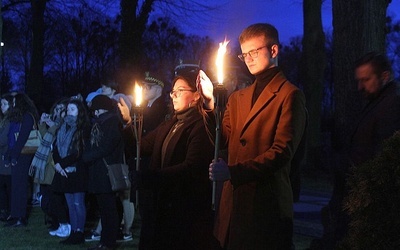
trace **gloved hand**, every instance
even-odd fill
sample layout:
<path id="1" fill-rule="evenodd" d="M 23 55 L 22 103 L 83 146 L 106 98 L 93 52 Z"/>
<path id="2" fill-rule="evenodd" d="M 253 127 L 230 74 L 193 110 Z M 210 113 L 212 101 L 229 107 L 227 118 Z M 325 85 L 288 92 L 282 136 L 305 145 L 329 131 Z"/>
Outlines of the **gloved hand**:
<path id="1" fill-rule="evenodd" d="M 232 178 L 231 177 L 228 165 L 227 164 L 222 158 L 219 158 L 217 162 L 216 163 L 214 159 L 213 161 L 209 166 L 209 179 L 212 181 L 224 181 L 229 180 Z"/>

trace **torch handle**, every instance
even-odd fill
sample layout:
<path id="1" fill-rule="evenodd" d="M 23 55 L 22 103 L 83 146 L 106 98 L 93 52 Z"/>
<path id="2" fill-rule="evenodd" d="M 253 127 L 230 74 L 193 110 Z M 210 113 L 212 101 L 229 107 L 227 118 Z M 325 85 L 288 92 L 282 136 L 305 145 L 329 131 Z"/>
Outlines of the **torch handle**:
<path id="1" fill-rule="evenodd" d="M 215 140 L 214 163 L 218 162 L 220 146 L 221 130 L 220 132 L 222 118 L 223 116 L 224 111 L 227 97 L 227 90 L 222 86 L 224 85 L 218 85 L 214 90 L 216 99 L 215 102 L 215 114 L 216 126 L 215 130 L 216 134 L 215 135 Z M 213 181 L 212 186 L 212 208 L 215 212 L 216 206 L 216 181 Z"/>
<path id="2" fill-rule="evenodd" d="M 133 119 L 134 125 L 134 131 L 136 142 L 136 171 L 140 171 L 140 165 L 141 153 L 140 149 L 141 147 L 141 139 L 143 123 L 143 109 L 136 107 L 134 110 L 134 115 Z M 139 206 L 139 193 L 137 189 L 136 191 L 136 208 L 140 207 Z"/>

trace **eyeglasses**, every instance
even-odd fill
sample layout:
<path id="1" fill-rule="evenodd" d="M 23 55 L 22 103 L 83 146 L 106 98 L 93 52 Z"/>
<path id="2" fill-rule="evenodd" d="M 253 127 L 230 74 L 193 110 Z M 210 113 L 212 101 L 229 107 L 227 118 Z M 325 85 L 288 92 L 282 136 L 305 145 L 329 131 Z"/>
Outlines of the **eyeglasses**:
<path id="1" fill-rule="evenodd" d="M 177 98 L 181 96 L 182 94 L 182 92 L 186 91 L 195 92 L 194 90 L 190 89 L 178 89 L 174 90 L 169 93 L 171 98 L 175 98 L 173 97 Z"/>
<path id="2" fill-rule="evenodd" d="M 238 57 L 241 61 L 245 61 L 245 59 L 248 55 L 249 56 L 252 58 L 257 58 L 258 56 L 259 50 L 263 49 L 264 48 L 268 46 L 266 44 L 265 46 L 252 50 L 246 53 L 239 54 Z"/>

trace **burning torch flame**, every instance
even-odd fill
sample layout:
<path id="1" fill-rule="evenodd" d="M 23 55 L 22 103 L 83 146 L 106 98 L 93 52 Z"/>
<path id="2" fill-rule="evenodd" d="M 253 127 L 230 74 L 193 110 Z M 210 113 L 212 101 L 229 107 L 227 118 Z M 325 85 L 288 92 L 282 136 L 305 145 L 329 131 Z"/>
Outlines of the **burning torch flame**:
<path id="1" fill-rule="evenodd" d="M 219 47 L 216 61 L 217 71 L 217 76 L 218 84 L 222 85 L 223 83 L 224 78 L 223 73 L 223 64 L 224 60 L 223 59 L 226 52 L 226 47 L 229 42 L 229 41 L 224 40 L 224 42 L 223 43 L 219 43 Z"/>
<path id="2" fill-rule="evenodd" d="M 135 87 L 134 91 L 135 95 L 135 101 L 136 107 L 140 107 L 142 100 L 142 87 L 136 83 L 135 82 Z"/>

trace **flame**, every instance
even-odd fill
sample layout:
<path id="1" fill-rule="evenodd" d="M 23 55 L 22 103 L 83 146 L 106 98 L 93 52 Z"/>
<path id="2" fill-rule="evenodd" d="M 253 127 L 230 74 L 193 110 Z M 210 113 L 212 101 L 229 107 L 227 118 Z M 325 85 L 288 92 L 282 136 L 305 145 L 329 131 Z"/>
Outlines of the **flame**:
<path id="1" fill-rule="evenodd" d="M 142 86 L 141 86 L 136 83 L 135 82 L 135 87 L 134 91 L 135 97 L 135 101 L 136 107 L 140 107 L 142 100 Z"/>
<path id="2" fill-rule="evenodd" d="M 217 56 L 216 60 L 217 72 L 217 76 L 218 84 L 222 85 L 223 83 L 224 78 L 223 69 L 224 65 L 223 64 L 224 60 L 224 56 L 226 52 L 226 47 L 229 42 L 225 39 L 223 43 L 219 43 L 219 47 Z"/>

